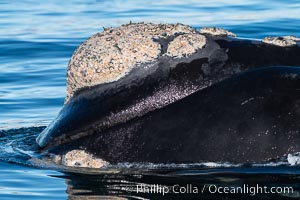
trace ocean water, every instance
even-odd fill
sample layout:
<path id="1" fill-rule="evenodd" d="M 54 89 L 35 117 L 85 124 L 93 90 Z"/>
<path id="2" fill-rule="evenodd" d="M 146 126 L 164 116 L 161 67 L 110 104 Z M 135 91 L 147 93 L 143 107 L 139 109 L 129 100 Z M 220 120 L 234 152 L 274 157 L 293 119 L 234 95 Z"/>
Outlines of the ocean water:
<path id="1" fill-rule="evenodd" d="M 32 151 L 27 151 L 34 143 L 34 139 L 51 120 L 56 116 L 64 101 L 66 85 L 65 75 L 68 62 L 73 52 L 78 45 L 92 35 L 103 30 L 103 27 L 114 27 L 128 22 L 183 23 L 188 24 L 198 29 L 204 26 L 214 26 L 223 27 L 232 31 L 242 38 L 252 38 L 259 39 L 272 35 L 291 35 L 300 36 L 300 1 L 296 0 L 285 1 L 275 0 L 250 0 L 246 1 L 238 0 L 217 0 L 203 1 L 189 0 L 183 1 L 177 0 L 145 1 L 125 0 L 75 0 L 71 1 L 51 0 L 46 1 L 22 0 L 17 1 L 1 0 L 0 5 L 0 199 L 105 199 L 117 197 L 121 198 L 138 199 L 144 198 L 149 199 L 233 199 L 261 198 L 268 199 L 296 199 L 300 197 L 300 166 L 290 166 L 287 158 L 271 163 L 263 163 L 256 165 L 233 165 L 225 163 L 201 163 L 194 165 L 179 165 L 159 166 L 150 164 L 140 165 L 127 163 L 100 171 L 65 169 L 35 160 L 29 158 L 39 156 Z M 270 187 L 293 187 L 293 192 L 276 194 L 255 194 L 251 193 L 234 195 L 214 194 L 209 193 L 206 187 L 215 185 L 222 186 L 252 186 L 256 185 Z M 163 194 L 154 190 L 150 193 L 146 191 L 137 191 L 137 186 L 151 187 L 156 185 L 162 187 L 178 185 L 186 190 L 179 194 Z M 199 189 L 198 193 L 193 193 L 188 187 Z"/>

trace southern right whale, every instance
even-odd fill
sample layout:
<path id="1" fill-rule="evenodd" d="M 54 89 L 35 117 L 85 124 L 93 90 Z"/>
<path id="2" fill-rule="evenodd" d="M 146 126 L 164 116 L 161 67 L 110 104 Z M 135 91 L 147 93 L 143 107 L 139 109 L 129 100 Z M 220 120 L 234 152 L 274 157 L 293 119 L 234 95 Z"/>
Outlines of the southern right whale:
<path id="1" fill-rule="evenodd" d="M 286 37 L 267 38 L 262 41 L 236 38 L 228 31 L 221 29 L 202 29 L 198 32 L 189 26 L 178 24 L 147 24 L 140 23 L 126 25 L 116 28 L 110 28 L 93 36 L 79 46 L 70 60 L 67 75 L 67 94 L 65 104 L 55 120 L 38 136 L 37 142 L 41 149 L 62 155 L 74 149 L 82 149 L 110 162 L 144 161 L 149 162 L 196 162 L 200 160 L 251 162 L 276 157 L 281 153 L 292 152 L 296 147 L 282 142 L 282 146 L 275 145 L 270 134 L 271 128 L 268 120 L 276 122 L 276 109 L 267 110 L 268 106 L 274 105 L 281 106 L 275 99 L 290 98 L 293 105 L 298 105 L 297 95 L 284 96 L 290 83 L 292 93 L 297 94 L 298 72 L 293 66 L 300 66 L 300 55 L 299 38 L 290 36 Z M 257 138 L 253 132 L 246 132 L 258 126 L 258 132 L 265 130 L 263 140 L 271 139 L 270 144 L 274 150 L 274 154 L 266 153 L 255 158 L 254 154 L 243 156 L 250 147 L 258 149 L 255 145 L 249 145 L 246 141 L 251 143 L 251 138 Z M 279 120 L 276 126 L 287 128 L 298 120 L 296 113 L 291 120 L 286 122 L 288 125 L 281 126 Z M 239 131 L 243 131 L 242 127 L 246 127 L 239 145 L 238 140 L 231 137 Z M 258 115 L 263 114 L 261 122 L 254 117 L 253 125 L 249 114 Z M 217 132 L 221 133 L 219 139 L 225 141 L 214 144 L 219 137 L 212 138 Z M 242 100 L 244 107 L 228 103 L 237 101 Z M 208 158 L 209 152 L 218 152 L 218 156 Z M 279 90 L 282 95 L 277 96 L 269 90 Z M 237 146 L 232 151 L 224 152 L 233 144 Z M 242 91 L 248 91 L 248 99 L 244 99 Z M 263 95 L 261 102 L 256 99 L 254 95 Z M 298 127 L 293 125 L 292 132 L 298 131 Z M 240 124 L 234 128 L 225 125 Z M 182 102 L 194 101 L 196 107 L 189 103 Z M 201 146 L 202 153 L 194 148 Z M 243 143 L 245 133 L 250 133 Z M 265 141 L 266 149 L 259 151 L 270 150 Z M 197 130 L 204 130 L 202 132 L 197 135 Z M 245 117 L 243 124 L 239 120 Z M 257 103 L 245 110 L 252 103 Z M 285 107 L 289 112 L 292 107 Z M 277 69 L 272 66 L 283 66 Z M 255 70 L 264 67 L 263 71 Z M 284 152 L 284 146 L 289 148 Z M 261 104 L 266 106 L 254 107 Z M 275 83 L 282 83 L 282 87 Z M 202 135 L 205 139 L 201 143 Z M 284 116 L 286 110 L 282 110 Z M 267 113 L 273 113 L 270 117 Z M 247 75 L 240 73 L 247 72 Z"/>

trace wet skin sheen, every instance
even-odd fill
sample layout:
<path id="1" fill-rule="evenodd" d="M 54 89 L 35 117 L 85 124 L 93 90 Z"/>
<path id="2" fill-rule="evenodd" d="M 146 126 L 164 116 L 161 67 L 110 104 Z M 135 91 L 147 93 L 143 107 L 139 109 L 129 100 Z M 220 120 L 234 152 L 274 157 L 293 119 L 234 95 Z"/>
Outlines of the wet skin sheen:
<path id="1" fill-rule="evenodd" d="M 300 66 L 300 47 L 278 47 L 255 41 L 232 39 L 209 39 L 206 47 L 189 62 L 182 62 L 171 68 L 167 65 L 168 61 L 163 60 L 151 71 L 144 71 L 134 70 L 116 83 L 106 84 L 84 89 L 78 92 L 72 100 L 65 105 L 57 118 L 39 137 L 38 144 L 56 153 L 62 154 L 68 150 L 82 148 L 110 162 L 197 162 L 205 160 L 214 161 L 253 162 L 276 158 L 286 153 L 299 151 L 297 135 L 298 127 L 297 123 L 299 115 L 298 110 L 298 68 L 293 66 Z M 174 101 L 172 97 L 179 94 L 183 95 Z"/>

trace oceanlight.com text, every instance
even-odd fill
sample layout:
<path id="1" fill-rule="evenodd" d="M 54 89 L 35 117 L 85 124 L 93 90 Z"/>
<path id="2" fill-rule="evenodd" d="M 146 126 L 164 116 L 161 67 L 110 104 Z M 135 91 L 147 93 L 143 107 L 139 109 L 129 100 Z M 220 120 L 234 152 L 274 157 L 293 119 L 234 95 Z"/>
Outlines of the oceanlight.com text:
<path id="1" fill-rule="evenodd" d="M 206 184 L 202 186 L 190 184 L 183 185 L 177 184 L 170 186 L 163 185 L 157 184 L 138 184 L 138 185 L 126 188 L 121 188 L 130 192 L 140 193 L 155 194 L 159 194 L 163 195 L 168 194 L 225 194 L 223 195 L 230 194 L 243 194 L 247 195 L 254 196 L 258 194 L 293 194 L 294 190 L 293 187 L 273 187 L 258 185 L 260 184 L 252 185 L 244 184 L 240 186 L 228 186 L 212 184 Z"/>

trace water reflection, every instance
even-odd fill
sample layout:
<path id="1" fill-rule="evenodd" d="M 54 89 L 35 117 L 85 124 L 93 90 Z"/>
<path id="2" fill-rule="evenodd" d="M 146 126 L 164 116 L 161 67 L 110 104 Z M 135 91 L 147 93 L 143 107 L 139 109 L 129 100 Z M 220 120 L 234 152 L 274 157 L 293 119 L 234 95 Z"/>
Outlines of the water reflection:
<path id="1" fill-rule="evenodd" d="M 176 169 L 168 170 L 140 171 L 136 173 L 134 171 L 123 173 L 125 172 L 94 174 L 89 174 L 67 173 L 62 178 L 66 179 L 68 199 L 147 199 L 247 199 L 253 197 L 259 197 L 263 199 L 287 199 L 300 197 L 300 187 L 299 168 L 295 168 L 295 174 L 277 174 L 271 171 L 267 172 L 268 168 L 246 168 L 242 169 L 232 168 L 222 170 L 218 169 L 206 169 L 180 170 Z M 242 193 L 236 194 L 221 194 L 216 191 L 216 188 L 225 188 L 223 187 L 236 188 L 242 188 Z M 283 190 L 284 187 L 293 189 L 292 190 L 275 194 L 270 194 L 271 187 L 279 187 Z M 267 194 L 264 190 L 254 189 L 254 187 L 266 187 Z M 290 170 L 290 168 L 278 167 L 278 171 Z M 240 172 L 235 171 L 236 169 Z"/>

